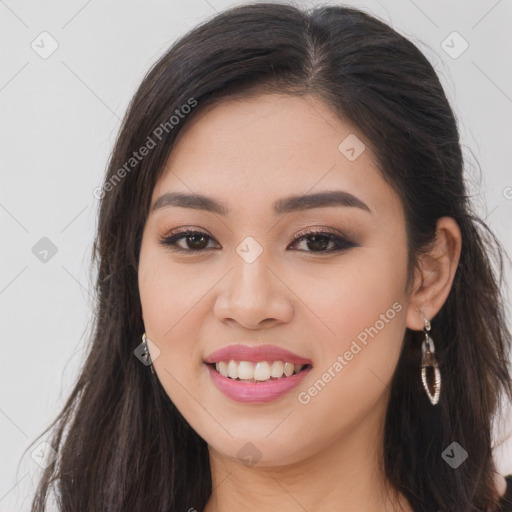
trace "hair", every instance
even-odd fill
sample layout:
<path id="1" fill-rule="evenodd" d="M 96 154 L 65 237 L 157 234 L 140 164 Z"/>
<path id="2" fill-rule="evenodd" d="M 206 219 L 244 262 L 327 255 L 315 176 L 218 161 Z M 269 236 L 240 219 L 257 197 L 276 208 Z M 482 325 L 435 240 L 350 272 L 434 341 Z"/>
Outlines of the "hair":
<path id="1" fill-rule="evenodd" d="M 97 265 L 95 316 L 86 361 L 62 410 L 40 437 L 52 429 L 51 443 L 58 458 L 43 471 L 32 505 L 32 512 L 44 510 L 53 492 L 60 511 L 92 510 L 113 512 L 146 510 L 167 511 L 202 510 L 211 495 L 212 485 L 207 443 L 190 427 L 154 375 L 133 355 L 144 330 L 137 277 L 141 240 L 153 190 L 180 132 L 207 106 L 232 98 L 267 93 L 316 96 L 342 120 L 356 128 L 376 157 L 379 172 L 398 194 L 404 206 L 409 257 L 407 270 L 409 291 L 418 258 L 435 238 L 436 220 L 445 215 L 456 220 L 462 234 L 462 251 L 448 298 L 432 322 L 431 332 L 443 380 L 441 401 L 433 408 L 421 386 L 420 371 L 422 332 L 406 329 L 400 357 L 392 381 L 384 428 L 382 467 L 386 479 L 407 498 L 415 511 L 482 511 L 496 506 L 491 422 L 498 416 L 500 397 L 505 394 L 512 400 L 512 382 L 508 364 L 511 342 L 501 293 L 504 250 L 494 234 L 473 209 L 463 176 L 464 165 L 456 120 L 433 66 L 414 44 L 378 19 L 356 8 L 323 5 L 307 10 L 280 3 L 258 3 L 234 7 L 210 18 L 177 40 L 145 75 L 128 108 L 108 163 L 100 203 L 96 237 L 92 250 L 91 267 Z M 456 469 L 449 468 L 440 454 L 455 440 L 470 456 Z M 134 162 L 134 154 L 146 145 L 148 154 Z"/>

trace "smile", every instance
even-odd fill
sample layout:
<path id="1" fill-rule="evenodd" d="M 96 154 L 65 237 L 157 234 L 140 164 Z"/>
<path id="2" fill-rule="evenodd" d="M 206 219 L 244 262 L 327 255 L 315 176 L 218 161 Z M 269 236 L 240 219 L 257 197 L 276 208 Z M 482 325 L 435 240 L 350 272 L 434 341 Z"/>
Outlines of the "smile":
<path id="1" fill-rule="evenodd" d="M 229 361 L 222 361 L 215 364 L 215 368 L 222 376 L 240 380 L 255 382 L 266 381 L 284 377 L 289 377 L 300 372 L 306 365 L 300 364 L 294 364 L 290 362 L 285 362 L 277 360 L 272 362 L 266 361 L 260 361 L 256 362 L 231 360 Z"/>
<path id="2" fill-rule="evenodd" d="M 302 365 L 279 361 L 263 361 L 255 362 L 230 360 L 207 364 L 210 377 L 214 384 L 224 395 L 233 400 L 246 403 L 263 403 L 275 400 L 286 394 L 298 385 L 305 378 L 312 368 L 311 364 Z"/>

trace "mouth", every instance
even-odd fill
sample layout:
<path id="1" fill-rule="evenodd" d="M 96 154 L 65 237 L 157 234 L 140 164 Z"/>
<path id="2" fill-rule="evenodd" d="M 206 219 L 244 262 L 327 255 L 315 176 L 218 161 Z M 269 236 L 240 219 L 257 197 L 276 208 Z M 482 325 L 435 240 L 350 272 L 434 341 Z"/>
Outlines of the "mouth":
<path id="1" fill-rule="evenodd" d="M 234 360 L 220 361 L 216 363 L 204 363 L 206 367 L 213 385 L 230 400 L 247 404 L 265 404 L 285 397 L 307 377 L 312 368 L 312 364 L 294 364 L 292 371 L 291 363 L 287 366 L 284 362 L 266 361 L 255 362 L 242 361 L 238 363 Z M 254 367 L 251 375 L 251 367 Z M 282 364 L 282 374 L 280 374 Z"/>
<path id="2" fill-rule="evenodd" d="M 237 344 L 229 345 L 217 350 L 206 357 L 203 362 L 207 368 L 211 381 L 217 389 L 230 399 L 235 401 L 255 404 L 259 404 L 276 400 L 288 394 L 304 380 L 312 369 L 313 365 L 310 359 L 292 352 L 279 346 L 270 344 L 254 345 L 242 342 Z"/>
<path id="3" fill-rule="evenodd" d="M 258 362 L 227 360 L 214 363 L 204 363 L 208 366 L 215 372 L 224 377 L 234 381 L 252 383 L 260 383 L 269 382 L 286 379 L 299 374 L 309 372 L 312 368 L 312 364 L 296 364 L 289 362 L 277 361 L 262 361 Z"/>

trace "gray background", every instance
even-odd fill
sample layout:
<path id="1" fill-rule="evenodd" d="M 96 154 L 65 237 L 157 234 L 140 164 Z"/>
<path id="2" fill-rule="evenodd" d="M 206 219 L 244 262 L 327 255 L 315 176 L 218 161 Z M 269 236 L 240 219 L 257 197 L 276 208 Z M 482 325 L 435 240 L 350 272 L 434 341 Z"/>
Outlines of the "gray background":
<path id="1" fill-rule="evenodd" d="M 96 221 L 97 200 L 92 191 L 101 184 L 109 154 L 127 104 L 146 71 L 175 38 L 214 13 L 241 2 L 221 0 L 162 1 L 47 1 L 0 0 L 0 130 L 1 152 L 0 224 L 2 231 L 0 274 L 0 312 L 2 324 L 0 370 L 0 512 L 27 511 L 40 468 L 29 453 L 20 461 L 22 451 L 49 424 L 64 403 L 84 356 L 83 347 L 91 320 L 93 277 L 89 273 L 89 262 Z M 418 44 L 437 70 L 458 118 L 476 207 L 500 238 L 508 253 L 512 254 L 512 185 L 511 160 L 512 64 L 509 53 L 512 48 L 512 1 L 392 1 L 343 2 L 372 12 Z M 512 425 L 510 409 L 502 412 L 507 420 L 496 433 L 496 459 L 501 473 L 512 473 Z M 470 46 L 460 55 L 464 42 L 451 34 L 456 30 Z M 49 243 L 41 238 L 47 237 L 58 251 L 42 253 Z M 53 40 L 59 47 L 48 56 Z M 309 7 L 321 2 L 296 2 Z M 507 284 L 512 275 L 507 261 Z"/>

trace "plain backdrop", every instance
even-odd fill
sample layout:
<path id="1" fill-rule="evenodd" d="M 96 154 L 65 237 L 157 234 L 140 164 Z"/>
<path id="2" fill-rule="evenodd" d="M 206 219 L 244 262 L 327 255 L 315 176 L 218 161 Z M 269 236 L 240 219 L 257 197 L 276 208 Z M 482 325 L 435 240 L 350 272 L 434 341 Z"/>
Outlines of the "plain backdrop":
<path id="1" fill-rule="evenodd" d="M 0 512 L 27 511 L 40 469 L 30 452 L 20 461 L 23 450 L 49 424 L 64 403 L 84 358 L 84 346 L 91 320 L 93 279 L 88 269 L 99 204 L 92 191 L 100 185 L 120 122 L 128 103 L 147 70 L 177 37 L 216 12 L 240 3 L 223 0 L 151 1 L 54 1 L 0 0 L 0 122 L 1 160 L 0 215 L 1 237 L 0 290 L 1 339 L 0 376 Z M 346 1 L 344 5 L 358 6 L 379 17 L 416 43 L 434 65 L 455 111 L 461 133 L 468 174 L 478 211 L 494 230 L 510 255 L 512 247 L 512 178 L 511 165 L 512 61 L 509 54 L 512 47 L 512 2 L 501 0 L 477 1 L 397 0 L 389 1 Z M 510 409 L 502 412 L 505 420 L 496 433 L 496 459 L 502 474 L 512 473 L 512 425 Z M 309 8 L 321 2 L 294 2 Z M 510 264 L 507 260 L 506 283 L 510 283 Z"/>

